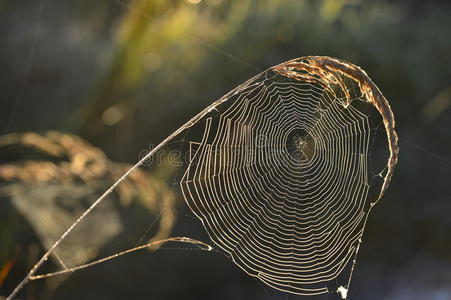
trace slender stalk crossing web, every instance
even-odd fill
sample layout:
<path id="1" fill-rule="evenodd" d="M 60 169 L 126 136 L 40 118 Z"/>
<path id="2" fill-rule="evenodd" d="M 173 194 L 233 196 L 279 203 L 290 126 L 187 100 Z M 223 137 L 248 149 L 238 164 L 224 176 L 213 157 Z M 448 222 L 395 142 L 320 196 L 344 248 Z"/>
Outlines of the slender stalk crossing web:
<path id="1" fill-rule="evenodd" d="M 381 198 L 388 186 L 397 162 L 398 148 L 394 117 L 387 101 L 363 70 L 351 64 L 329 57 L 302 57 L 270 68 L 244 83 L 213 103 L 177 130 L 144 157 L 95 202 L 68 230 L 35 266 L 12 294 L 10 298 L 29 280 L 48 276 L 34 274 L 67 234 L 131 172 L 167 144 L 183 135 L 183 148 L 187 153 L 180 182 L 181 193 L 192 212 L 200 219 L 214 246 L 193 239 L 176 237 L 167 240 L 196 244 L 207 250 L 217 248 L 231 258 L 236 265 L 269 286 L 284 292 L 303 295 L 335 293 L 342 298 L 346 298 L 367 218 L 374 204 Z M 372 149 L 377 129 L 371 118 L 371 112 L 377 116 L 385 131 L 386 155 L 382 169 L 374 168 Z M 73 270 L 64 270 L 56 273 L 66 273 Z"/>

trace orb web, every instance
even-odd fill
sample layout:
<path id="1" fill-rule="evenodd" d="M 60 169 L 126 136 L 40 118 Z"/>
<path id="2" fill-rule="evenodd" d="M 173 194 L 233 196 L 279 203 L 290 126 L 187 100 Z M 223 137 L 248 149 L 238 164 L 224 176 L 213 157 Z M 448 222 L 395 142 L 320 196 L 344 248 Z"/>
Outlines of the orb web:
<path id="1" fill-rule="evenodd" d="M 214 114 L 207 114 L 201 123 L 202 136 L 189 142 L 188 165 L 180 183 L 183 196 L 194 214 L 200 219 L 214 244 L 229 256 L 241 269 L 277 290 L 295 294 L 310 295 L 337 292 L 345 298 L 350 279 L 367 217 L 373 205 L 382 195 L 388 184 L 396 160 L 397 148 L 391 112 L 385 99 L 363 71 L 354 66 L 326 58 L 310 57 L 288 62 L 269 69 L 250 80 L 216 102 Z M 376 109 L 382 117 L 387 133 L 390 155 L 383 183 L 376 196 L 371 192 L 373 172 L 369 166 L 370 146 L 374 131 L 368 116 L 361 108 L 362 104 Z M 338 285 L 341 275 L 349 279 Z"/>

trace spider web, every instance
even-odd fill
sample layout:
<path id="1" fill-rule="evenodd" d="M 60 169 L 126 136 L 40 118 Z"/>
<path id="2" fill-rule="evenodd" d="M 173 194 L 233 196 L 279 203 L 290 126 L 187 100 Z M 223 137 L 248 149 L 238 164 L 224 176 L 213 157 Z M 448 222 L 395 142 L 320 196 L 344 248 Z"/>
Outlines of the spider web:
<path id="1" fill-rule="evenodd" d="M 318 81 L 292 79 L 270 69 L 243 85 L 238 92 L 222 100 L 223 104 L 214 108 L 219 113 L 207 117 L 197 126 L 202 127 L 202 136 L 189 142 L 189 162 L 180 184 L 184 198 L 194 214 L 200 219 L 213 243 L 227 254 L 241 269 L 277 290 L 300 295 L 314 295 L 336 292 L 345 300 L 367 217 L 377 197 L 371 192 L 372 178 L 383 173 L 374 173 L 370 166 L 370 146 L 375 134 L 369 115 L 363 112 L 374 109 L 355 82 L 348 82 L 347 91 L 332 89 Z"/>

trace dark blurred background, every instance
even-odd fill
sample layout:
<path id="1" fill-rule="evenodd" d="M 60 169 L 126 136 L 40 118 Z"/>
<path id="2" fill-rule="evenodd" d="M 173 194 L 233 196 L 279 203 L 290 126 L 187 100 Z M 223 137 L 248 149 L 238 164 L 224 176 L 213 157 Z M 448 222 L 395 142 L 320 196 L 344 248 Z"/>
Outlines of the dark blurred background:
<path id="1" fill-rule="evenodd" d="M 233 88 L 266 68 L 290 59 L 307 55 L 326 55 L 344 59 L 362 67 L 385 94 L 395 113 L 401 148 L 398 166 L 389 189 L 369 218 L 349 294 L 350 299 L 451 299 L 451 2 L 410 0 L 376 1 L 363 0 L 267 1 L 186 0 L 182 1 L 142 0 L 0 0 L 0 131 L 5 137 L 0 144 L 0 163 L 6 166 L 0 176 L 0 295 L 7 295 L 60 231 L 80 209 L 67 202 L 63 213 L 59 204 L 52 210 L 61 217 L 61 223 L 48 225 L 48 197 L 82 199 L 98 195 L 127 165 L 136 162 L 141 151 L 159 142 L 203 108 Z M 292 295 L 281 295 L 244 274 L 224 256 L 175 245 L 155 252 L 141 252 L 67 276 L 31 282 L 18 297 L 24 299 L 299 299 Z M 111 225 L 91 223 L 103 229 L 104 239 L 88 241 L 97 245 L 91 254 L 82 253 L 72 263 L 79 263 L 98 255 L 109 254 L 137 243 L 142 235 L 129 233 L 135 227 L 141 234 L 150 227 L 150 236 L 167 237 L 174 223 L 186 219 L 193 224 L 185 234 L 202 235 L 200 224 L 186 215 L 180 196 L 171 194 L 171 182 L 164 186 L 167 170 L 146 170 L 116 194 L 117 201 L 103 209 Z M 141 198 L 172 199 L 175 213 L 161 216 L 156 202 L 129 202 L 137 185 L 142 189 Z M 84 153 L 81 166 L 93 168 L 93 173 L 74 172 L 80 159 L 75 153 Z M 73 134 L 69 140 L 65 136 L 46 134 L 49 130 Z M 24 132 L 38 133 L 27 137 L 15 135 Z M 45 177 L 38 176 L 47 166 L 49 171 Z M 153 186 L 148 186 L 145 179 L 153 177 Z M 74 143 L 84 147 L 73 152 Z M 77 141 L 77 135 L 88 142 Z M 11 190 L 23 192 L 20 197 Z"/>

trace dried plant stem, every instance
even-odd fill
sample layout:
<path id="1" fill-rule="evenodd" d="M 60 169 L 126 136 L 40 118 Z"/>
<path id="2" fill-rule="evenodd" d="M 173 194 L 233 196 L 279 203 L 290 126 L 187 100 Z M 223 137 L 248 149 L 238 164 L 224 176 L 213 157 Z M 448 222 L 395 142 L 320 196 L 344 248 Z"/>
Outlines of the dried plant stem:
<path id="1" fill-rule="evenodd" d="M 15 295 L 31 280 L 33 276 L 42 265 L 50 256 L 57 247 L 88 214 L 105 199 L 108 195 L 112 193 L 117 186 L 122 182 L 133 172 L 168 142 L 186 129 L 190 127 L 205 115 L 218 104 L 220 100 L 218 100 L 199 113 L 169 136 L 153 149 L 126 172 L 97 199 L 61 236 L 48 250 L 32 268 L 29 272 L 15 288 L 12 292 L 5 300 L 12 300 Z"/>
<path id="2" fill-rule="evenodd" d="M 213 249 L 210 245 L 193 239 L 182 237 L 174 237 L 148 243 L 86 264 L 63 270 L 40 275 L 34 275 L 41 266 L 49 257 L 58 246 L 76 226 L 122 182 L 134 171 L 157 152 L 161 148 L 184 131 L 192 126 L 208 114 L 215 110 L 217 106 L 231 98 L 232 95 L 239 93 L 270 70 L 286 77 L 301 81 L 317 83 L 334 93 L 333 86 L 337 85 L 344 92 L 345 100 L 351 101 L 351 96 L 345 85 L 344 80 L 351 80 L 359 86 L 362 94 L 368 102 L 374 106 L 381 114 L 387 136 L 387 140 L 390 154 L 387 164 L 387 172 L 383 178 L 384 179 L 379 196 L 369 209 L 381 198 L 391 179 L 398 157 L 399 148 L 397 135 L 395 129 L 395 122 L 393 113 L 388 102 L 377 87 L 363 70 L 358 67 L 336 59 L 328 57 L 310 56 L 312 57 L 304 57 L 289 61 L 273 67 L 257 75 L 231 91 L 207 107 L 170 135 L 141 159 L 126 172 L 91 205 L 64 233 L 48 250 L 32 268 L 27 275 L 16 287 L 6 300 L 11 300 L 30 280 L 39 279 L 72 272 L 139 250 L 167 242 L 178 242 L 189 243 L 208 251 Z M 343 299 L 346 298 L 355 263 L 354 259 L 350 276 L 346 287 L 340 286 L 337 291 L 341 293 Z M 355 254 L 357 254 L 366 222 L 369 212 L 365 216 L 363 227 L 359 237 Z"/>
<path id="3" fill-rule="evenodd" d="M 127 254 L 169 242 L 176 242 L 187 243 L 198 246 L 202 250 L 209 251 L 213 250 L 213 247 L 201 241 L 200 241 L 186 237 L 173 237 L 152 242 L 126 250 L 120 252 L 98 260 L 92 262 L 69 268 L 59 271 L 38 275 L 33 275 L 28 278 L 32 280 L 42 279 L 59 275 L 70 273 L 96 265 L 121 256 Z"/>

